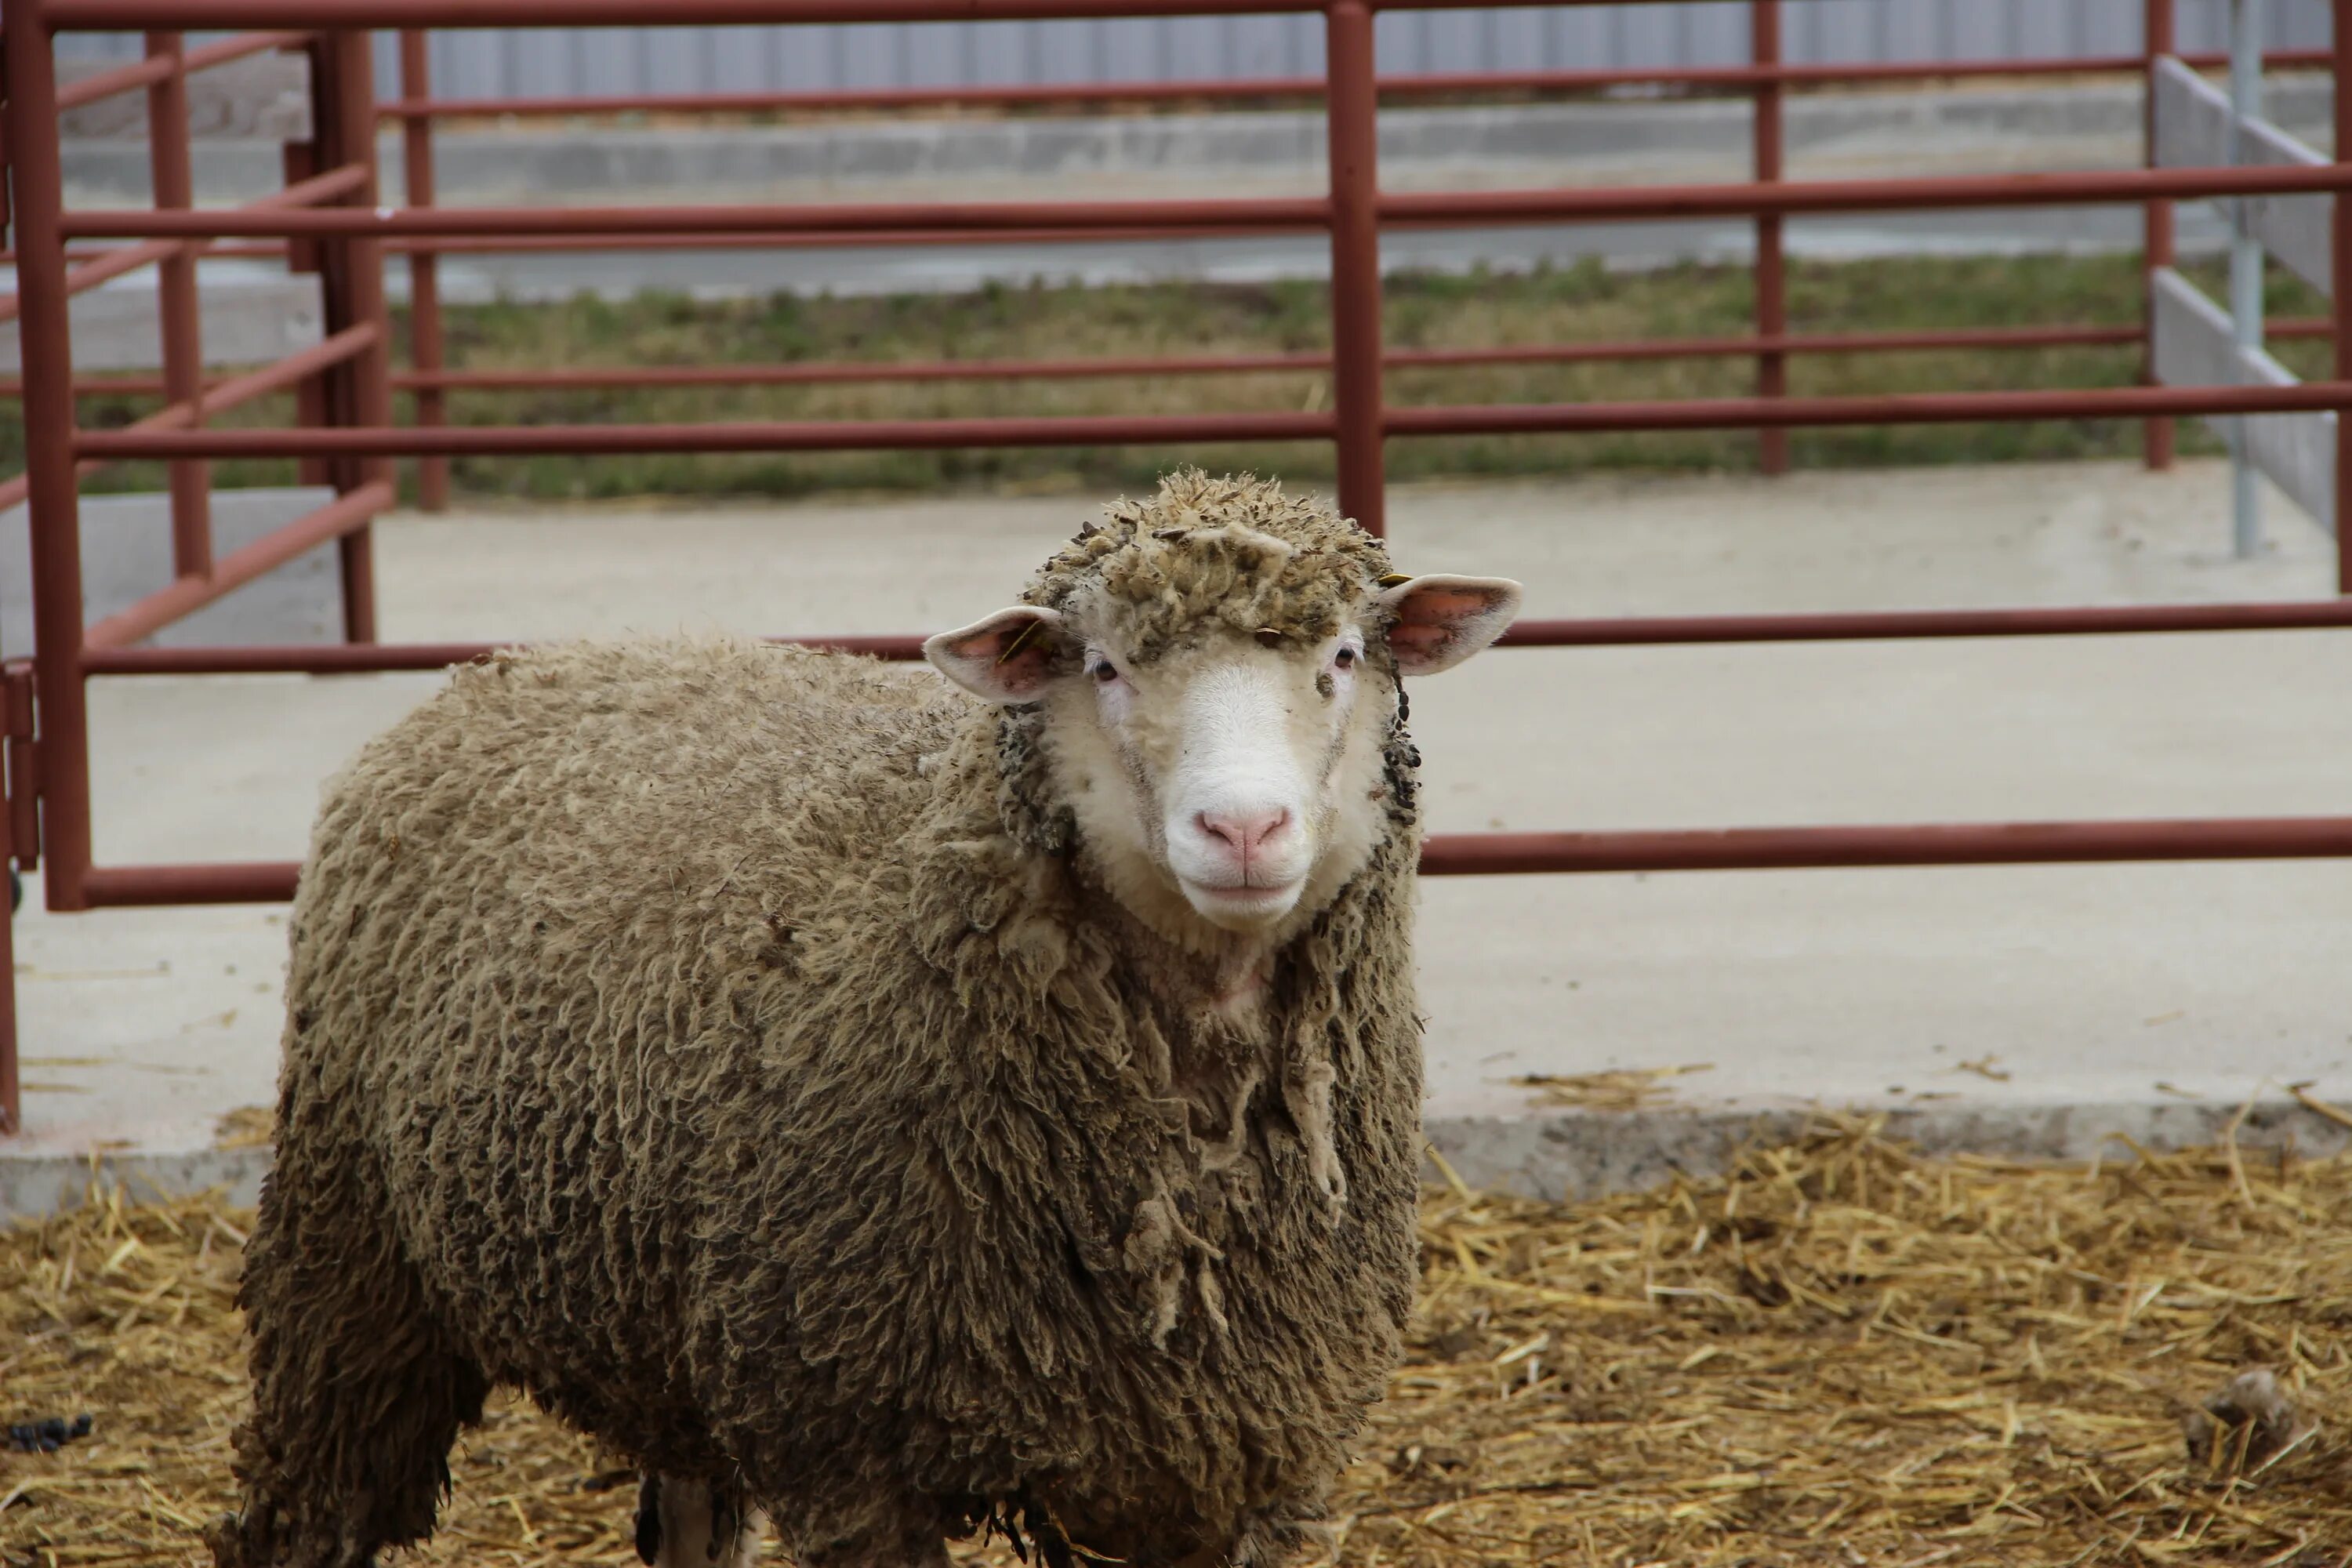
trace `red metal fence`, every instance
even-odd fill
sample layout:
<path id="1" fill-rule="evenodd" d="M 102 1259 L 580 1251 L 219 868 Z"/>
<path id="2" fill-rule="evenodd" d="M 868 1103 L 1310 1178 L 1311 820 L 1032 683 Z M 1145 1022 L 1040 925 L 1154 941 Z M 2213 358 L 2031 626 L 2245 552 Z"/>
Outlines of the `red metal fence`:
<path id="1" fill-rule="evenodd" d="M 1784 369 L 1790 354 L 2138 342 L 2146 331 L 2059 324 L 1965 332 L 1794 333 L 1787 329 L 1780 224 L 1802 214 L 2104 203 L 2143 205 L 2149 268 L 2171 259 L 2170 202 L 2236 194 L 2343 193 L 2352 163 L 1800 183 L 1781 177 L 1780 118 L 1785 89 L 1846 81 L 2146 71 L 2171 50 L 2171 0 L 2149 0 L 2143 57 L 1798 67 L 1779 59 L 1779 0 L 1752 0 L 1754 63 L 1701 69 L 1376 78 L 1374 9 L 1454 9 L 1458 0 L 677 0 L 658 19 L 686 25 L 1303 12 L 1325 16 L 1328 69 L 1321 79 L 653 100 L 435 100 L 423 28 L 644 25 L 639 0 L 5 0 L 5 131 L 17 295 L 28 468 L 0 498 L 31 502 L 36 656 L 0 680 L 7 791 L 0 852 L 43 871 L 49 909 L 286 899 L 293 864 L 96 866 L 91 857 L 86 683 L 102 676 L 436 668 L 487 652 L 487 646 L 376 644 L 367 523 L 395 499 L 392 458 L 420 458 L 422 499 L 439 504 L 452 455 L 795 450 L 1323 439 L 1335 443 L 1340 505 L 1375 531 L 1381 527 L 1383 443 L 1429 434 L 1754 428 L 1768 472 L 1785 468 L 1787 429 L 1835 425 L 2097 417 L 2145 418 L 2150 464 L 2168 462 L 2174 416 L 2352 406 L 2352 203 L 2335 202 L 2334 318 L 2279 327 L 2335 339 L 2334 379 L 2311 384 L 1843 397 L 1790 395 Z M 1331 353 L 1157 360 L 459 372 L 444 366 L 436 259 L 453 251 L 1132 239 L 1267 232 L 1326 231 L 1331 243 Z M 431 124 L 457 115 L 852 108 L 1223 97 L 1321 97 L 1328 118 L 1330 182 L 1324 196 L 1201 201 L 449 209 L 433 205 Z M 1741 338 L 1386 353 L 1382 349 L 1378 244 L 1381 228 L 1706 217 L 1748 216 L 1758 225 L 1757 332 Z M 1583 90 L 1639 81 L 1752 92 L 1757 114 L 1753 183 L 1671 187 L 1382 194 L 1375 175 L 1375 104 L 1381 95 Z M 1326 412 L 566 426 L 446 425 L 447 395 L 578 386 L 1159 374 L 1329 369 L 1336 404 Z M 2352 817 L 1435 836 L 1423 868 L 1459 873 L 2352 856 Z M 2101 634 L 2352 626 L 2352 552 L 2340 552 L 2340 597 L 2309 602 L 1522 622 L 1505 641 L 1517 647 Z M 239 208 L 192 207 L 184 82 L 190 69 L 278 47 L 311 55 L 316 139 L 289 154 L 286 190 Z M 1753 359 L 1755 396 L 1677 402 L 1391 406 L 1381 388 L 1389 366 L 1701 356 Z M 329 316 L 324 342 L 278 363 L 206 384 L 195 326 L 195 257 L 276 252 L 323 279 Z M 171 464 L 174 582 L 131 608 L 85 626 L 76 487 L 86 466 L 136 458 Z M 153 648 L 138 645 L 159 628 L 330 538 L 340 542 L 346 644 L 335 647 Z M 149 93 L 156 205 L 150 211 L 67 211 L 62 205 L 58 114 L 72 104 L 130 89 Z M 70 295 L 149 264 L 157 267 L 164 348 L 161 376 L 74 383 L 66 309 Z M 294 457 L 338 499 L 277 533 L 218 560 L 211 552 L 205 464 L 232 457 Z M 147 58 L 60 89 L 51 44 L 59 29 L 145 30 Z M 163 410 L 121 430 L 79 428 L 75 395 L 137 389 L 164 395 Z M 389 249 L 413 268 L 412 365 L 394 373 L 381 267 Z M 293 388 L 299 418 L 289 429 L 210 430 L 205 418 L 251 398 Z M 409 174 L 405 206 L 381 205 L 373 131 L 381 117 L 402 125 Z M 373 103 L 368 29 L 401 28 L 402 99 Z M 0 993 L 0 1131 L 16 1124 L 13 995 Z M 2335 0 L 2336 47 L 2274 63 L 2327 66 L 2352 81 L 2352 0 Z M 2352 519 L 2352 418 L 2338 418 L 2336 515 Z M 916 638 L 812 639 L 907 658 Z M 187 51 L 187 29 L 266 29 Z M 2336 145 L 2352 150 L 2352 95 L 2338 95 Z M 394 393 L 415 398 L 413 425 L 394 423 Z"/>

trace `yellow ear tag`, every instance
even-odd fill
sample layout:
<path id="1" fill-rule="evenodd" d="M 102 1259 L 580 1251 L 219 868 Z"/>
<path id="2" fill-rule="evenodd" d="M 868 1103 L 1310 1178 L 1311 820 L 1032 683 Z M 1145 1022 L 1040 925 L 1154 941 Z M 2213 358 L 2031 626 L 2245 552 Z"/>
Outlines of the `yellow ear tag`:
<path id="1" fill-rule="evenodd" d="M 999 655 L 993 662 L 1000 667 L 1017 654 L 1039 625 L 1038 621 L 1033 620 L 1024 624 L 1022 629 Z"/>
<path id="2" fill-rule="evenodd" d="M 1402 584 L 1412 580 L 1411 574 L 1391 573 L 1378 579 L 1379 585 L 1385 588 Z"/>

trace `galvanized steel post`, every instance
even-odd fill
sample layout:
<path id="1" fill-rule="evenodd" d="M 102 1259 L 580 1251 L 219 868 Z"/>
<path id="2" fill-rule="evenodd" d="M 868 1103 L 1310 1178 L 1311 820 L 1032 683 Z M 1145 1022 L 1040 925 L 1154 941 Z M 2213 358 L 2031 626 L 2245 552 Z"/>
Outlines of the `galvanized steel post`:
<path id="1" fill-rule="evenodd" d="M 1767 214 L 1756 219 L 1755 311 L 1759 335 L 1777 340 L 1788 331 L 1782 217 Z M 1754 89 L 1754 175 L 1759 184 L 1774 184 L 1781 179 L 1783 158 L 1783 89 L 1779 80 L 1761 80 Z M 1779 0 L 1751 0 L 1751 58 L 1756 66 L 1778 66 L 1781 59 Z M 1757 356 L 1757 391 L 1759 397 L 1777 398 L 1787 395 L 1787 358 L 1784 353 L 1769 349 Z M 1784 474 L 1790 467 L 1789 436 L 1783 429 L 1759 431 L 1759 468 L 1766 476 Z"/>
<path id="2" fill-rule="evenodd" d="M 66 254 L 61 230 L 62 191 L 55 63 L 42 0 L 9 0 L 0 7 L 0 37 L 5 37 L 9 79 L 5 118 L 15 187 L 16 253 L 33 601 L 45 807 L 42 825 L 47 906 L 59 911 L 87 908 L 84 882 L 90 860 L 87 716 L 81 660 L 83 616 Z"/>
<path id="3" fill-rule="evenodd" d="M 2142 384 L 2157 384 L 2153 365 L 2154 344 L 2155 273 L 2174 261 L 2174 213 L 2169 200 L 2149 199 L 2143 208 L 2144 350 Z M 2157 166 L 2156 127 L 2156 68 L 2158 60 L 2175 52 L 2174 0 L 2144 0 L 2144 163 L 2149 169 Z M 2144 462 L 2150 469 L 2167 469 L 2173 464 L 2176 429 L 2172 419 L 2159 416 L 2144 422 Z"/>
<path id="4" fill-rule="evenodd" d="M 1372 16 L 1364 0 L 1335 0 L 1327 16 L 1327 85 L 1334 395 L 1339 506 L 1375 536 L 1384 532 L 1382 442 L 1382 340 L 1377 166 L 1377 99 Z"/>
<path id="5" fill-rule="evenodd" d="M 410 280 L 409 348 L 412 368 L 425 374 L 438 373 L 444 366 L 444 340 L 437 278 L 438 254 L 428 246 L 411 250 L 407 258 Z M 404 204 L 412 207 L 430 207 L 436 201 L 432 116 L 411 110 L 402 121 Z M 404 104 L 415 106 L 431 99 L 429 32 L 408 28 L 400 37 L 401 90 Z M 418 503 L 427 511 L 446 510 L 449 499 L 450 462 L 445 456 L 421 458 L 418 468 Z M 426 428 L 446 423 L 446 394 L 438 384 L 425 384 L 416 389 L 414 405 L 416 424 Z"/>
<path id="6" fill-rule="evenodd" d="M 157 208 L 186 208 L 193 205 L 189 110 L 182 34 L 152 31 L 146 36 L 145 51 L 148 58 L 169 60 L 170 69 L 147 89 L 148 129 L 153 202 Z M 191 425 L 200 423 L 204 365 L 194 247 L 184 245 L 159 261 L 157 274 L 162 376 L 166 403 L 188 405 Z M 202 575 L 210 566 L 209 466 L 200 460 L 179 459 L 169 465 L 169 500 L 174 575 Z"/>

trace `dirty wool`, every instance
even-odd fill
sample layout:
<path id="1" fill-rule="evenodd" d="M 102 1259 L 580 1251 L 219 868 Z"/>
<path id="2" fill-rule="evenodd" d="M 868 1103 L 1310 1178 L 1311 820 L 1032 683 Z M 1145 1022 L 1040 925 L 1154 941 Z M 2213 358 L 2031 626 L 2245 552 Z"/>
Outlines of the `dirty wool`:
<path id="1" fill-rule="evenodd" d="M 1394 1363 L 1414 1275 L 1420 1055 L 1410 960 L 1411 755 L 1380 596 L 1388 562 L 1376 539 L 1270 483 L 1186 473 L 1089 525 L 1032 585 L 1142 665 L 1226 628 L 1252 652 L 1329 639 L 1345 614 L 1366 624 L 1365 852 L 1339 886 L 1257 947 L 1225 943 L 1185 906 L 1185 947 L 1128 904 L 1069 822 L 1079 789 L 1052 761 L 1074 727 L 1035 705 L 980 705 L 924 670 L 730 640 L 575 645 L 488 657 L 376 740 L 329 787 L 292 913 L 277 1160 L 244 1265 L 257 1412 L 236 1447 L 249 1500 L 215 1544 L 223 1568 L 323 1568 L 428 1532 L 449 1447 L 493 1387 L 515 1387 L 656 1470 L 754 1499 L 814 1568 L 930 1561 L 939 1541 L 1011 1522 L 1050 1544 L 1146 1565 L 1314 1533 L 1326 1488 Z M 1253 959 L 1256 1000 L 1238 1015 L 1219 1006 L 1216 955 Z M 1077 674 L 1076 643 L 1045 653 Z"/>
<path id="2" fill-rule="evenodd" d="M 1332 1500 L 1339 1563 L 1429 1568 L 1507 1563 L 1729 1565 L 2237 1563 L 2343 1568 L 2352 1547 L 2352 1162 L 2223 1148 L 2068 1168 L 1917 1157 L 1864 1125 L 1825 1124 L 1795 1144 L 1748 1150 L 1726 1176 L 1565 1205 L 1436 1186 L 1425 1194 L 1409 1351 Z M 0 1236 L 0 1414 L 10 1426 L 90 1415 L 89 1431 L 48 1453 L 0 1452 L 0 1561 L 14 1568 L 204 1562 L 199 1527 L 231 1503 L 228 1439 L 247 1392 L 234 1287 L 250 1215 L 206 1198 L 142 1204 L 115 1199 Z M 453 1458 L 451 1506 L 419 1563 L 627 1563 L 634 1475 L 523 1402 L 497 1401 Z M 1012 1563 L 1003 1542 L 961 1550 L 965 1560 Z"/>

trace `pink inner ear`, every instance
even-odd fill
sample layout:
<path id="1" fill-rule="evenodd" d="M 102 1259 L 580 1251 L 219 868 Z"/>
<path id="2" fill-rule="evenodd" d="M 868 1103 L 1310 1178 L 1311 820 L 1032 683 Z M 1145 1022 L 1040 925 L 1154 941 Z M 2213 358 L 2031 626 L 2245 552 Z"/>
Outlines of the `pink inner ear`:
<path id="1" fill-rule="evenodd" d="M 1389 639 L 1391 647 L 1402 653 L 1425 655 L 1436 653 L 1454 634 L 1455 629 L 1451 624 L 1429 624 L 1400 623 L 1390 631 Z"/>
<path id="2" fill-rule="evenodd" d="M 1404 595 L 1396 605 L 1398 619 L 1389 634 L 1390 645 L 1408 661 L 1435 658 L 1460 632 L 1464 623 L 1474 619 L 1493 607 L 1487 595 L 1431 587 Z"/>
<path id="3" fill-rule="evenodd" d="M 1407 595 L 1398 606 L 1400 631 L 1407 627 L 1439 626 L 1449 630 L 1462 621 L 1481 615 L 1491 606 L 1486 595 L 1432 588 Z"/>
<path id="4" fill-rule="evenodd" d="M 1025 692 L 1038 689 L 1049 676 L 1053 654 L 1053 636 L 1046 628 L 1031 619 L 1013 619 L 951 645 L 957 658 L 980 667 L 1008 690 Z"/>

